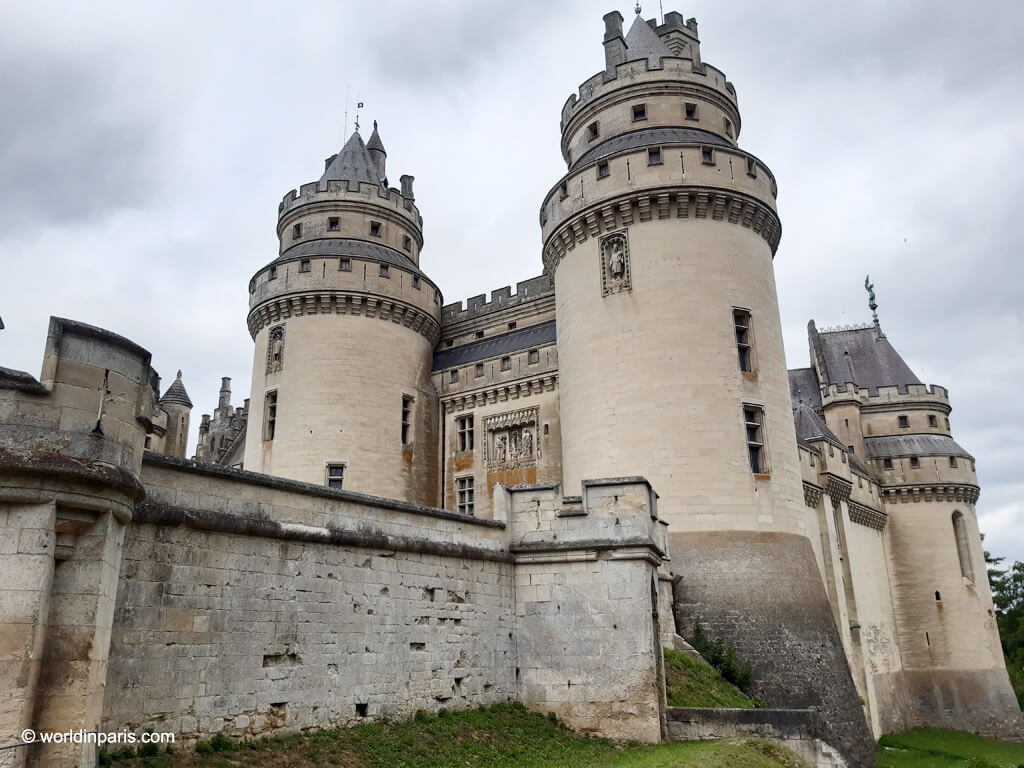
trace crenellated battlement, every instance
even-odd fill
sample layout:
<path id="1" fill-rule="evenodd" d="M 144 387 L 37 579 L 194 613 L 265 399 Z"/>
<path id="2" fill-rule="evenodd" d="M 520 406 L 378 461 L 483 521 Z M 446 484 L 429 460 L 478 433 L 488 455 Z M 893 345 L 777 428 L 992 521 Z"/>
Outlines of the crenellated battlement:
<path id="1" fill-rule="evenodd" d="M 389 205 L 402 216 L 410 218 L 417 227 L 422 227 L 422 217 L 412 197 L 411 177 L 402 177 L 410 180 L 407 186 L 408 195 L 398 188 L 381 186 L 363 182 L 358 183 L 335 180 L 324 182 L 311 182 L 300 186 L 298 190 L 292 189 L 284 196 L 279 206 L 279 221 L 289 213 L 303 206 L 315 203 L 344 201 L 367 202 L 371 201 L 379 205 Z"/>
<path id="2" fill-rule="evenodd" d="M 949 401 L 948 390 L 940 385 L 910 384 L 903 386 L 882 386 L 875 389 L 857 387 L 854 383 L 848 382 L 843 384 L 830 384 L 822 392 L 822 401 L 823 405 L 846 401 L 856 401 L 866 405 L 879 405 L 891 403 L 902 403 L 921 402 L 942 404 L 948 407 Z"/>
<path id="3" fill-rule="evenodd" d="M 689 57 L 672 57 L 660 58 L 661 67 L 655 66 L 647 59 L 635 60 L 616 65 L 613 77 L 602 71 L 582 83 L 577 92 L 569 96 L 563 107 L 561 115 L 561 127 L 564 132 L 571 120 L 592 102 L 626 85 L 633 86 L 667 80 L 677 83 L 684 82 L 710 89 L 718 94 L 738 112 L 738 103 L 735 88 L 723 71 Z"/>
<path id="4" fill-rule="evenodd" d="M 546 274 L 516 283 L 516 293 L 512 294 L 510 285 L 491 291 L 489 303 L 484 293 L 467 299 L 464 307 L 462 300 L 442 306 L 442 322 L 446 325 L 471 319 L 493 312 L 554 295 L 554 284 L 550 275 Z"/>

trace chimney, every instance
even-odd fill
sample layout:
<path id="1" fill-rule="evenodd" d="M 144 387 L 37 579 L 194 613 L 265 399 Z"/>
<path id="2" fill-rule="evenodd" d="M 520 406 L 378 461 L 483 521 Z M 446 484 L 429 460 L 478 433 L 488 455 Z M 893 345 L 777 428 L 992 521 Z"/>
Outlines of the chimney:
<path id="1" fill-rule="evenodd" d="M 230 408 L 231 392 L 231 385 L 230 387 L 231 377 L 223 377 L 219 397 L 219 409 Z"/>
<path id="2" fill-rule="evenodd" d="M 414 200 L 415 198 L 413 192 L 413 185 L 414 177 L 408 174 L 400 176 L 401 192 L 402 196 L 408 200 Z"/>
<path id="3" fill-rule="evenodd" d="M 613 11 L 603 17 L 606 27 L 603 44 L 605 49 L 606 65 L 606 73 L 609 79 L 614 78 L 616 66 L 624 62 L 626 57 L 626 45 L 623 35 L 623 16 L 617 11 Z"/>

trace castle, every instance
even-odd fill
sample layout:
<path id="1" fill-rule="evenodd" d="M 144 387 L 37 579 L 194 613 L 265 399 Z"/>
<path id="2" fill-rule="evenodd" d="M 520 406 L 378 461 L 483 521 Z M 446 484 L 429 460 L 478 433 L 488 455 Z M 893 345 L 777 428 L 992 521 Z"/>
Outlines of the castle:
<path id="1" fill-rule="evenodd" d="M 711 721 L 715 733 L 759 733 L 794 744 L 817 765 L 872 765 L 873 738 L 917 726 L 955 727 L 1008 737 L 1020 737 L 1020 713 L 1003 664 L 974 505 L 979 494 L 973 458 L 952 438 L 948 392 L 920 382 L 886 338 L 878 321 L 834 331 L 808 326 L 810 366 L 786 372 L 773 266 L 781 235 L 776 180 L 764 162 L 738 146 L 741 122 L 735 90 L 722 71 L 702 61 L 696 22 L 671 11 L 659 22 L 605 15 L 604 68 L 580 86 L 561 110 L 562 153 L 568 168 L 540 204 L 543 275 L 451 305 L 421 266 L 423 224 L 408 174 L 391 187 L 377 125 L 366 143 L 357 130 L 314 180 L 285 195 L 278 209 L 279 255 L 250 279 L 248 325 L 254 344 L 250 398 L 236 408 L 225 378 L 215 414 L 202 417 L 195 460 L 184 458 L 192 405 L 180 374 L 161 397 L 147 350 L 108 331 L 53 317 L 40 377 L 0 368 L 0 512 L 4 521 L 2 678 L 11 697 L 0 713 L 0 742 L 13 744 L 21 730 L 152 728 L 186 738 L 336 726 L 371 717 L 516 699 L 590 732 L 646 741 L 692 737 Z M 697 622 L 754 666 L 756 691 L 771 707 L 744 724 L 671 708 L 665 702 L 661 648 L 683 643 Z M 89 747 L 50 745 L 0 753 L 0 765 L 91 765 Z"/>

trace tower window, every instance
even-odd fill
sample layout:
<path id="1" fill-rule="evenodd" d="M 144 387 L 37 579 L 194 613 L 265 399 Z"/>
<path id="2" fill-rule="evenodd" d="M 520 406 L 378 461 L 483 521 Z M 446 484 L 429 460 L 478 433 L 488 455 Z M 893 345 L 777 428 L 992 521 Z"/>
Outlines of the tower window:
<path id="1" fill-rule="evenodd" d="M 593 141 L 597 139 L 599 135 L 599 123 L 596 121 L 590 124 L 587 129 L 588 133 L 588 141 Z"/>
<path id="2" fill-rule="evenodd" d="M 384 264 L 380 264 L 379 268 L 379 272 L 380 276 L 386 278 L 390 278 L 390 269 L 389 265 Z"/>
<path id="3" fill-rule="evenodd" d="M 950 456 L 949 459 L 949 466 L 952 468 L 957 468 L 958 464 L 957 457 L 955 456 Z"/>
<path id="4" fill-rule="evenodd" d="M 685 105 L 685 115 L 686 119 L 691 120 L 698 120 L 698 108 L 696 103 L 687 102 Z"/>
<path id="5" fill-rule="evenodd" d="M 929 427 L 938 427 L 938 423 L 937 416 L 933 415 L 928 416 Z"/>
<path id="6" fill-rule="evenodd" d="M 652 148 L 648 150 L 648 165 L 658 165 L 662 163 L 662 156 L 660 147 L 658 148 Z"/>
<path id="7" fill-rule="evenodd" d="M 751 340 L 751 317 L 748 311 L 741 309 L 733 309 L 735 331 L 739 360 L 740 371 L 747 372 L 753 371 L 753 360 Z"/>
<path id="8" fill-rule="evenodd" d="M 483 330 L 479 330 L 475 332 L 474 337 L 476 339 L 480 339 L 484 338 L 484 332 Z"/>
<path id="9" fill-rule="evenodd" d="M 892 458 L 883 458 L 883 468 L 889 470 L 893 469 L 893 462 Z"/>
<path id="10" fill-rule="evenodd" d="M 534 349 L 528 351 L 528 364 L 534 364 L 539 363 L 539 350 Z"/>
<path id="11" fill-rule="evenodd" d="M 454 369 L 450 371 L 449 379 L 451 383 L 457 383 L 459 380 L 459 373 L 458 369 Z"/>
<path id="12" fill-rule="evenodd" d="M 945 428 L 948 432 L 950 429 L 950 422 L 948 418 L 945 418 Z"/>
<path id="13" fill-rule="evenodd" d="M 647 119 L 646 104 L 638 104 L 632 106 L 632 121 L 642 121 Z"/>
<path id="14" fill-rule="evenodd" d="M 370 223 L 370 235 L 376 237 L 381 237 L 382 233 L 382 226 L 380 222 L 372 221 Z"/>
<path id="15" fill-rule="evenodd" d="M 411 252 L 412 248 L 412 241 L 410 236 L 406 235 L 403 238 L 403 247 L 406 251 Z"/>
<path id="16" fill-rule="evenodd" d="M 475 366 L 475 376 L 480 377 L 484 376 L 484 363 L 477 363 Z"/>
<path id="17" fill-rule="evenodd" d="M 597 166 L 597 178 L 607 178 L 610 174 L 609 164 L 608 161 L 600 161 Z"/>
<path id="18" fill-rule="evenodd" d="M 510 356 L 506 356 L 501 358 L 500 365 L 500 370 L 505 371 L 511 370 L 511 360 Z"/>
<path id="19" fill-rule="evenodd" d="M 276 429 L 276 417 L 278 398 L 278 392 L 275 390 L 266 393 L 265 398 L 264 421 L 264 433 L 263 437 L 264 441 L 273 441 Z"/>
<path id="20" fill-rule="evenodd" d="M 268 280 L 275 280 L 277 277 L 277 267 L 272 265 L 269 269 Z"/>
<path id="21" fill-rule="evenodd" d="M 416 289 L 420 289 L 421 285 L 421 279 L 419 275 L 412 275 L 412 286 Z"/>
<path id="22" fill-rule="evenodd" d="M 763 428 L 764 414 L 763 409 L 759 406 L 744 404 L 743 411 L 751 471 L 755 474 L 762 474 L 767 473 L 767 465 L 765 459 L 765 454 L 763 438 Z"/>
<path id="23" fill-rule="evenodd" d="M 457 504 L 458 512 L 467 515 L 474 515 L 474 478 L 471 476 L 456 478 L 457 496 Z"/>
<path id="24" fill-rule="evenodd" d="M 339 269 L 342 271 L 352 271 L 352 265 L 350 257 L 341 257 L 339 260 Z"/>
<path id="25" fill-rule="evenodd" d="M 909 417 L 906 415 L 899 415 L 898 418 L 898 424 L 900 428 L 909 428 Z"/>
<path id="26" fill-rule="evenodd" d="M 408 445 L 410 441 L 411 431 L 411 415 L 414 398 L 405 394 L 402 399 L 401 424 L 401 440 L 403 445 Z"/>
<path id="27" fill-rule="evenodd" d="M 445 339 L 443 343 L 447 349 L 452 347 L 454 343 L 454 339 Z"/>
<path id="28" fill-rule="evenodd" d="M 329 488 L 340 489 L 343 487 L 345 463 L 328 463 L 326 466 L 326 483 Z"/>
<path id="29" fill-rule="evenodd" d="M 725 134 L 730 138 L 734 137 L 733 136 L 733 127 L 731 122 L 728 118 L 724 118 L 724 123 L 723 125 Z"/>
<path id="30" fill-rule="evenodd" d="M 920 468 L 920 460 L 918 456 L 910 456 L 910 464 L 911 468 Z"/>
<path id="31" fill-rule="evenodd" d="M 568 187 L 567 182 L 562 182 L 560 186 L 560 200 L 565 200 L 568 196 Z"/>
<path id="32" fill-rule="evenodd" d="M 517 326 L 517 322 L 515 321 L 509 321 L 507 325 L 508 329 L 511 330 L 515 329 Z"/>
<path id="33" fill-rule="evenodd" d="M 302 259 L 300 262 L 300 272 L 311 272 L 311 259 Z"/>
<path id="34" fill-rule="evenodd" d="M 328 227 L 329 231 L 338 231 L 340 228 L 340 217 L 328 217 Z"/>
<path id="35" fill-rule="evenodd" d="M 963 516 L 961 512 L 957 511 L 952 514 L 952 521 L 955 540 L 959 561 L 962 576 L 966 578 L 972 583 L 974 582 L 974 574 L 967 530 Z"/>
<path id="36" fill-rule="evenodd" d="M 702 146 L 701 150 L 702 160 L 702 164 L 715 165 L 715 152 L 713 147 Z"/>
<path id="37" fill-rule="evenodd" d="M 468 452 L 474 450 L 474 417 L 471 415 L 457 418 L 457 432 L 458 448 L 459 452 Z"/>
<path id="38" fill-rule="evenodd" d="M 293 225 L 292 232 L 292 239 L 299 239 L 302 234 L 302 223 L 297 223 Z"/>
<path id="39" fill-rule="evenodd" d="M 757 166 L 756 162 L 754 158 L 748 157 L 746 160 L 746 171 L 749 176 L 756 178 L 757 174 Z"/>

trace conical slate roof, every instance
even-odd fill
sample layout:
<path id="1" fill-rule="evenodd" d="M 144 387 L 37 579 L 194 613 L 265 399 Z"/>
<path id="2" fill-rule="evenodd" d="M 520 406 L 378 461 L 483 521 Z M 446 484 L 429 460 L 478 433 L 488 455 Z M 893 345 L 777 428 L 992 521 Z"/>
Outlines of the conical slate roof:
<path id="1" fill-rule="evenodd" d="M 177 404 L 186 406 L 190 408 L 194 405 L 188 395 L 182 382 L 182 373 L 180 369 L 177 373 L 177 377 L 164 394 L 159 401 L 159 405 L 172 404 Z"/>
<path id="2" fill-rule="evenodd" d="M 342 149 L 333 159 L 321 178 L 320 182 L 334 181 L 361 182 L 379 185 L 382 181 L 376 165 L 371 156 L 359 133 L 354 132 Z"/>
<path id="3" fill-rule="evenodd" d="M 382 152 L 386 155 L 386 151 L 380 138 L 377 126 L 377 121 L 374 120 L 372 133 L 369 141 L 366 146 L 368 150 L 372 151 L 374 150 Z"/>
<path id="4" fill-rule="evenodd" d="M 635 19 L 625 39 L 627 48 L 626 55 L 627 62 L 647 58 L 653 67 L 660 67 L 660 58 L 674 55 L 647 22 L 638 15 Z"/>
<path id="5" fill-rule="evenodd" d="M 821 417 L 811 408 L 803 403 L 794 409 L 794 416 L 795 428 L 798 439 L 807 442 L 823 440 L 830 442 L 846 451 L 846 447 L 842 442 L 829 428 Z"/>

